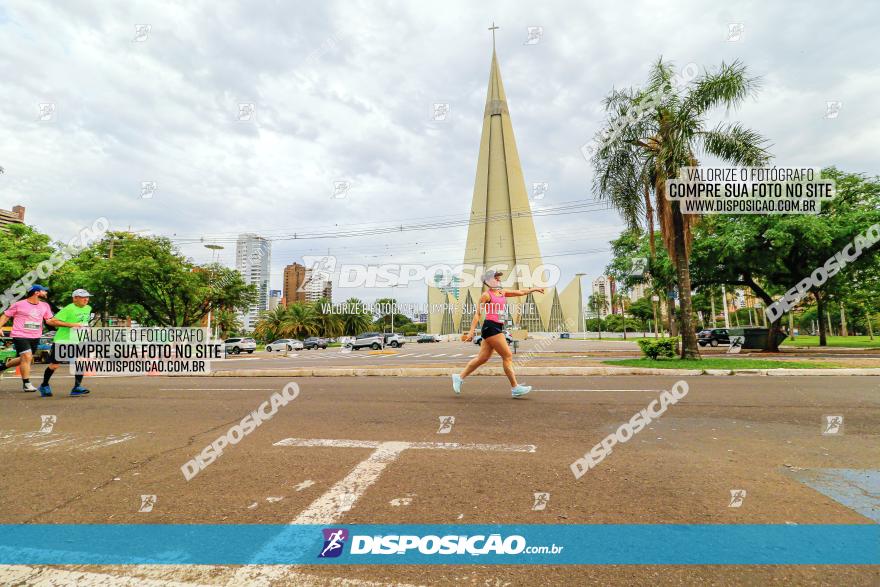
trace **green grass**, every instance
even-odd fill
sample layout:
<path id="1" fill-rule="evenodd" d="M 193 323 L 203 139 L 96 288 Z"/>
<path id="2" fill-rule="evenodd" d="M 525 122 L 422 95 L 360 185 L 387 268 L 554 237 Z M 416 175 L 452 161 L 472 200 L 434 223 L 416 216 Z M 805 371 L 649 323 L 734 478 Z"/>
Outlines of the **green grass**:
<path id="1" fill-rule="evenodd" d="M 880 337 L 876 336 L 873 341 L 867 336 L 850 336 L 846 337 L 838 336 L 827 336 L 828 347 L 876 348 L 880 348 Z M 819 336 L 799 336 L 793 341 L 789 337 L 781 344 L 784 346 L 795 346 L 818 347 L 819 340 Z"/>
<path id="2" fill-rule="evenodd" d="M 637 359 L 607 360 L 602 362 L 609 365 L 648 368 L 675 369 L 775 369 L 779 368 L 800 369 L 831 368 L 837 368 L 837 365 L 823 362 L 808 362 L 784 361 L 744 358 L 718 358 L 712 357 L 699 360 L 667 359 L 652 360 L 645 358 Z"/>

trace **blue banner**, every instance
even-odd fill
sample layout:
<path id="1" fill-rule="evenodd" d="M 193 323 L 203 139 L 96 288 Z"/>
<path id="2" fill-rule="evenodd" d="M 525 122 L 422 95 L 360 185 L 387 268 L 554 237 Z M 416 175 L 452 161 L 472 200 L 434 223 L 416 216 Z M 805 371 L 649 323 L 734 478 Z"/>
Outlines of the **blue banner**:
<path id="1" fill-rule="evenodd" d="M 48 525 L 0 525 L 0 564 L 409 564 L 473 564 L 658 565 L 747 565 L 769 564 L 880 565 L 880 525 L 418 525 L 123 525 Z"/>

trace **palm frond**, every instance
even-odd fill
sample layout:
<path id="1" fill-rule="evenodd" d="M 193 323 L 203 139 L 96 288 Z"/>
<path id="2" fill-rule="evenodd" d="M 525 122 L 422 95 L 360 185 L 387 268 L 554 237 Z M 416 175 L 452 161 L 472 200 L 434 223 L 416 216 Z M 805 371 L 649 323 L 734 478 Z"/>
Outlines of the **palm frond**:
<path id="1" fill-rule="evenodd" d="M 699 133 L 705 152 L 737 165 L 750 166 L 763 166 L 772 158 L 766 147 L 768 141 L 755 131 L 746 128 L 739 123 L 725 124 L 721 123 L 714 130 Z"/>
<path id="2" fill-rule="evenodd" d="M 741 62 L 737 60 L 729 64 L 722 62 L 717 71 L 705 73 L 697 79 L 685 97 L 683 103 L 683 110 L 694 116 L 698 116 L 717 106 L 722 105 L 729 109 L 738 107 L 746 98 L 754 93 L 760 86 L 759 78 L 747 77 L 747 67 Z"/>

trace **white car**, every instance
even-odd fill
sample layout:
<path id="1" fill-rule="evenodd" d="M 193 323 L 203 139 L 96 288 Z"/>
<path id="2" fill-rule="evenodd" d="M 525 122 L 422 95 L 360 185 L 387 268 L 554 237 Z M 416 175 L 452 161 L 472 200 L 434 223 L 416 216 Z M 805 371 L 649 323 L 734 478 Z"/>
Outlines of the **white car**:
<path id="1" fill-rule="evenodd" d="M 279 339 L 271 343 L 267 344 L 265 348 L 267 352 L 277 352 L 284 351 L 303 350 L 304 346 L 301 341 L 294 339 Z"/>
<path id="2" fill-rule="evenodd" d="M 226 354 L 240 354 L 242 351 L 251 354 L 256 350 L 256 342 L 253 338 L 243 337 L 228 338 L 224 342 Z"/>

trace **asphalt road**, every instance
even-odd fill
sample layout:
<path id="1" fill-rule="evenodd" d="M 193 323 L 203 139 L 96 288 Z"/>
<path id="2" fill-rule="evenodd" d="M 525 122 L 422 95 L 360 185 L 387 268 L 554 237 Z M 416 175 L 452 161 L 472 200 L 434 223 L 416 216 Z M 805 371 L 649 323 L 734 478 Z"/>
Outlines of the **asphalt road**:
<path id="1" fill-rule="evenodd" d="M 298 367 L 342 367 L 388 365 L 429 365 L 444 366 L 463 365 L 480 350 L 474 343 L 454 342 L 435 343 L 408 343 L 398 349 L 346 351 L 337 347 L 322 349 L 291 352 L 286 355 L 261 351 L 250 354 L 231 356 L 226 360 L 213 362 L 212 368 L 216 370 L 245 369 L 288 369 Z M 567 364 L 575 365 L 590 361 L 613 359 L 638 358 L 642 356 L 634 341 L 617 341 L 531 339 L 518 343 L 519 364 L 533 366 L 563 361 Z M 780 360 L 800 360 L 805 357 L 848 359 L 854 358 L 875 360 L 880 368 L 880 349 L 866 349 L 862 351 L 848 351 L 844 349 L 810 350 L 802 351 L 784 348 L 784 352 L 771 357 Z M 727 347 L 708 348 L 700 349 L 704 356 L 725 356 Z"/>
<path id="2" fill-rule="evenodd" d="M 504 378 L 476 377 L 467 381 L 462 397 L 454 398 L 446 378 L 299 378 L 300 396 L 189 482 L 180 473 L 182 464 L 287 383 L 285 378 L 96 378 L 89 380 L 92 396 L 43 398 L 21 392 L 17 379 L 0 379 L 0 446 L 4 471 L 0 479 L 0 523 L 286 523 L 309 520 L 319 523 L 698 523 L 815 524 L 878 523 L 877 509 L 857 511 L 803 483 L 805 476 L 830 469 L 877 469 L 880 391 L 875 377 L 767 377 L 690 378 L 688 395 L 663 416 L 577 481 L 569 465 L 677 380 L 671 377 L 605 377 L 533 377 L 534 392 L 525 399 L 512 400 Z M 880 577 L 877 567 L 770 566 L 748 567 L 702 566 L 577 567 L 471 566 L 465 568 L 387 566 L 270 568 L 133 566 L 125 567 L 0 567 L 0 584 L 169 585 L 168 581 L 214 585 L 253 584 L 288 585 L 394 584 L 493 585 L 656 584 L 817 584 L 876 585 Z M 335 485 L 372 454 L 372 447 L 339 445 L 340 440 L 363 442 L 459 443 L 470 445 L 534 446 L 534 452 L 495 450 L 405 450 L 389 463 L 373 483 L 353 490 L 344 507 L 327 498 Z M 823 418 L 830 413 L 844 416 L 843 435 L 822 435 Z M 550 493 L 545 510 L 533 510 L 535 492 Z M 730 507 L 732 490 L 747 490 L 741 507 Z M 157 496 L 151 512 L 140 512 L 142 495 Z M 54 416 L 51 432 L 39 432 L 46 416 Z M 441 417 L 455 417 L 447 432 L 441 432 Z M 70 380 L 58 376 L 56 391 L 65 389 Z"/>

